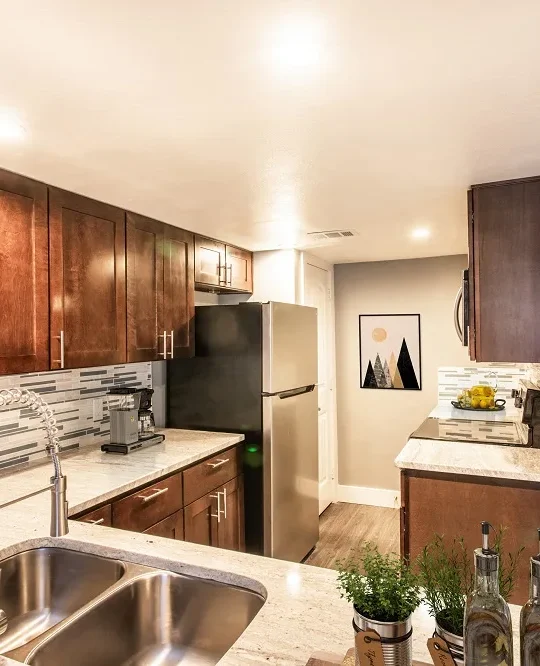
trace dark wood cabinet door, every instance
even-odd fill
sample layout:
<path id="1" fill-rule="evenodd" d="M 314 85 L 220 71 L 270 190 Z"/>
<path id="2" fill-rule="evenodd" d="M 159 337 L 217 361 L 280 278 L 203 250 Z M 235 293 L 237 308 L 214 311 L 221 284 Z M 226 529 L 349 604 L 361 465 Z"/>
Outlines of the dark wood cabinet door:
<path id="1" fill-rule="evenodd" d="M 186 541 L 203 545 L 216 546 L 218 542 L 217 524 L 217 492 L 212 492 L 200 498 L 194 502 L 184 507 L 184 535 Z"/>
<path id="2" fill-rule="evenodd" d="M 468 302 L 463 301 L 463 308 L 468 308 L 468 349 L 470 360 L 476 360 L 476 335 L 475 302 L 474 255 L 474 210 L 472 189 L 467 192 L 468 216 L 468 234 L 469 256 L 468 285 Z"/>
<path id="3" fill-rule="evenodd" d="M 179 358 L 193 355 L 194 346 L 194 238 L 192 233 L 165 224 L 164 231 L 164 328 L 168 336 L 167 347 L 168 358 Z"/>
<path id="4" fill-rule="evenodd" d="M 178 540 L 184 540 L 184 522 L 183 511 L 181 510 L 168 517 L 147 529 L 143 531 L 146 534 Z"/>
<path id="5" fill-rule="evenodd" d="M 230 481 L 217 491 L 221 493 L 221 503 L 222 513 L 217 528 L 217 546 L 223 548 L 240 551 L 245 551 L 244 524 L 244 505 L 243 476 L 240 476 Z"/>
<path id="6" fill-rule="evenodd" d="M 93 524 L 95 525 L 112 526 L 112 508 L 111 504 L 107 504 L 102 507 L 93 510 L 77 518 L 78 521 Z"/>
<path id="7" fill-rule="evenodd" d="M 121 209 L 64 191 L 49 187 L 51 342 L 51 368 L 59 368 L 61 358 L 60 331 L 64 336 L 64 367 L 84 367 L 125 363 L 126 357 L 125 230 L 125 213 Z"/>
<path id="8" fill-rule="evenodd" d="M 227 245 L 226 247 L 227 287 L 237 291 L 252 293 L 253 289 L 252 268 L 252 253 L 246 250 Z"/>
<path id="9" fill-rule="evenodd" d="M 127 292 L 127 362 L 163 360 L 165 356 L 164 346 L 166 342 L 164 335 L 163 302 L 164 250 L 163 246 L 165 225 L 160 222 L 130 212 L 126 213 L 126 270 Z"/>
<path id="10" fill-rule="evenodd" d="M 226 264 L 226 249 L 225 244 L 214 240 L 199 236 L 195 236 L 195 282 L 204 285 L 220 287 L 226 284 L 225 272 Z"/>
<path id="11" fill-rule="evenodd" d="M 6 171 L 0 171 L 0 305 L 0 374 L 32 372 L 49 369 L 49 344 L 48 243 L 47 190 L 45 185 Z"/>
<path id="12" fill-rule="evenodd" d="M 473 231 L 474 325 L 476 360 L 495 362 L 540 362 L 540 337 L 538 333 L 540 305 L 540 216 L 540 178 L 501 184 L 485 185 L 473 187 Z"/>
<path id="13" fill-rule="evenodd" d="M 401 473 L 406 475 L 401 489 L 405 491 L 404 502 L 404 534 L 402 555 L 410 556 L 411 562 L 421 553 L 425 545 L 430 542 L 435 534 L 443 534 L 446 538 L 463 537 L 468 552 L 472 553 L 480 544 L 480 521 L 490 521 L 495 528 L 506 527 L 504 542 L 504 553 L 516 553 L 521 546 L 525 546 L 525 552 L 537 552 L 537 527 L 540 522 L 540 486 L 536 484 L 527 484 L 496 479 L 489 481 L 485 478 L 421 473 Z M 524 604 L 528 596 L 529 561 L 527 557 L 522 555 L 519 562 L 514 591 L 511 598 L 512 603 Z"/>

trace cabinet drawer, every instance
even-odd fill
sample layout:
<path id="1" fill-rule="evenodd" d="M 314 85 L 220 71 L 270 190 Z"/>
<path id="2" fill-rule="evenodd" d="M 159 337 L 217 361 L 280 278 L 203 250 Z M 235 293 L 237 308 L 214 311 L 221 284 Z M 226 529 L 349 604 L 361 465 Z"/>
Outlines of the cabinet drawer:
<path id="1" fill-rule="evenodd" d="M 242 471 L 242 464 L 240 447 L 234 447 L 223 452 L 188 469 L 183 472 L 184 498 L 184 506 L 191 503 L 232 479 L 238 476 Z"/>
<path id="2" fill-rule="evenodd" d="M 184 540 L 184 513 L 182 509 L 176 513 L 168 517 L 156 524 L 145 530 L 144 533 L 155 536 L 169 538 L 177 540 Z"/>
<path id="3" fill-rule="evenodd" d="M 107 505 L 91 511 L 77 518 L 78 521 L 93 524 L 97 524 L 107 526 L 112 526 L 112 508 L 111 504 L 107 504 Z"/>
<path id="4" fill-rule="evenodd" d="M 153 485 L 139 490 L 129 496 L 117 501 L 112 504 L 112 518 L 113 526 L 117 528 L 141 532 L 176 512 L 182 507 L 182 482 L 181 473 L 161 480 Z"/>

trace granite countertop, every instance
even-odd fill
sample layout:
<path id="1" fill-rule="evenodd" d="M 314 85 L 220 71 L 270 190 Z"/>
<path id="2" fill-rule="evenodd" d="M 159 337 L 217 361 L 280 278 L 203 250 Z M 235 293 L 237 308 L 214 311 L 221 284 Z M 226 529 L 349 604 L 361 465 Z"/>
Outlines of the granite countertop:
<path id="1" fill-rule="evenodd" d="M 353 643 L 352 612 L 348 603 L 341 598 L 336 588 L 337 575 L 335 571 L 99 526 L 71 521 L 69 535 L 58 539 L 49 537 L 49 499 L 41 494 L 0 510 L 0 558 L 38 546 L 57 546 L 114 557 L 141 564 L 239 585 L 263 594 L 267 599 L 257 616 L 220 662 L 220 666 L 245 666 L 257 664 L 273 664 L 281 666 L 304 666 L 311 654 L 320 651 L 344 654 Z M 63 468 L 68 476 L 68 496 L 74 513 L 136 486 L 183 467 L 222 450 L 242 440 L 242 435 L 166 430 L 167 442 L 119 459 L 90 449 L 63 459 Z M 44 485 L 50 476 L 49 465 L 44 464 L 2 478 L 0 485 L 0 502 L 18 492 L 28 492 Z M 425 642 L 433 630 L 433 621 L 422 607 L 414 615 L 414 659 L 430 662 Z M 11 666 L 17 663 L 0 656 L 0 666 Z M 515 620 L 520 609 L 513 607 Z"/>

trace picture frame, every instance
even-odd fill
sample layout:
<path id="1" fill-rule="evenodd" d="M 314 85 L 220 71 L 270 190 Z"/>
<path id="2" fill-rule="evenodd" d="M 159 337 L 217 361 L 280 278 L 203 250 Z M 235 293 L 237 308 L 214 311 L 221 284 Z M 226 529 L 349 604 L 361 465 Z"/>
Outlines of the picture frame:
<path id="1" fill-rule="evenodd" d="M 421 335 L 420 314 L 360 314 L 359 319 L 359 350 L 360 372 L 360 388 L 382 390 L 422 390 Z"/>

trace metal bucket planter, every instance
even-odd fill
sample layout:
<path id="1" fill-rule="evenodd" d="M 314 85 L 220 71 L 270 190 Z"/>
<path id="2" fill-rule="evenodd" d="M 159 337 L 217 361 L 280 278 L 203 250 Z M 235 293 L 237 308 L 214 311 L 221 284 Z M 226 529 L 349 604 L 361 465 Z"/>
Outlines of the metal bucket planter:
<path id="1" fill-rule="evenodd" d="M 436 625 L 434 635 L 443 639 L 447 644 L 454 661 L 457 666 L 463 666 L 464 662 L 464 641 L 463 637 L 452 633 L 446 630 L 441 626 L 436 617 Z"/>
<path id="2" fill-rule="evenodd" d="M 373 630 L 377 632 L 381 638 L 381 643 L 385 666 L 412 666 L 412 628 L 411 615 L 406 620 L 397 622 L 382 622 L 370 619 L 362 615 L 354 605 L 354 614 L 353 625 L 355 632 L 369 630 Z"/>

